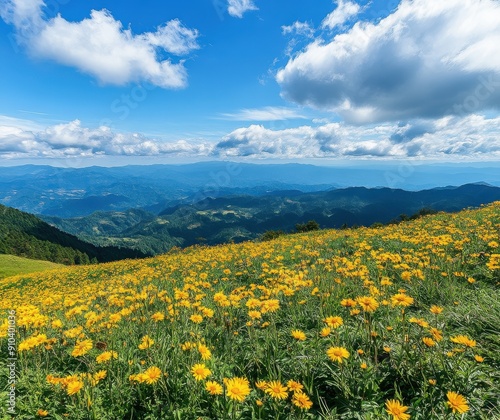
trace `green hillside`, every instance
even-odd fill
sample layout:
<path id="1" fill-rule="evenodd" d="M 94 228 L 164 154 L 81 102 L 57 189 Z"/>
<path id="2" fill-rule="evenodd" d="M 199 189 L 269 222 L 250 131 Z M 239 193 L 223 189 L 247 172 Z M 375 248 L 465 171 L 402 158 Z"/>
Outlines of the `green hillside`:
<path id="1" fill-rule="evenodd" d="M 141 252 L 117 247 L 98 247 L 85 242 L 50 225 L 33 215 L 15 209 L 0 205 L 0 254 L 10 254 L 27 258 L 48 261 L 65 264 L 87 264 L 92 261 L 99 262 L 105 262 L 129 258 L 135 258 L 145 256 Z"/>
<path id="2" fill-rule="evenodd" d="M 154 258 L 75 267 L 0 279 L 0 348 L 6 349 L 10 337 L 15 336 L 16 378 L 16 419 L 40 418 L 82 420 L 223 420 L 500 420 L 500 202 L 478 209 L 452 214 L 442 213 L 392 225 L 369 228 L 315 231 L 310 233 L 281 236 L 275 240 L 177 250 Z M 0 357 L 0 399 L 7 396 L 8 362 Z M 16 335 L 8 333 L 15 312 Z M 7 410 L 6 403 L 0 406 L 0 419 Z"/>
<path id="3" fill-rule="evenodd" d="M 25 274 L 54 269 L 61 267 L 61 265 L 47 261 L 35 260 L 9 255 L 0 254 L 0 279 L 3 278 L 20 274 Z"/>
<path id="4" fill-rule="evenodd" d="M 165 209 L 157 215 L 143 210 L 133 209 L 117 212 L 96 212 L 88 216 L 66 219 L 56 217 L 40 216 L 47 222 L 86 241 L 98 246 L 120 246 L 137 249 L 149 255 L 165 253 L 174 246 L 185 247 L 197 244 L 212 245 L 256 239 L 267 231 L 274 230 L 293 231 L 296 225 L 314 220 L 323 228 L 336 228 L 358 226 L 369 226 L 375 223 L 388 223 L 405 219 L 424 210 L 454 212 L 470 207 L 477 207 L 500 199 L 500 188 L 481 184 L 471 184 L 458 187 L 438 188 L 416 192 L 385 188 L 350 188 L 308 193 L 297 191 L 277 191 L 262 196 L 236 195 L 207 199 L 191 204 L 183 204 Z"/>

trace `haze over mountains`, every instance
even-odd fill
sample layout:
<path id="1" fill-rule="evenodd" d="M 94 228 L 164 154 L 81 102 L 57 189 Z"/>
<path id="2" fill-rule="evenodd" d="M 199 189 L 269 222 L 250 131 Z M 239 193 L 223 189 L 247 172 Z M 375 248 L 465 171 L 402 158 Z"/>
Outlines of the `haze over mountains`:
<path id="1" fill-rule="evenodd" d="M 414 191 L 450 185 L 457 186 L 469 183 L 483 182 L 500 187 L 500 166 L 492 164 L 418 165 L 408 162 L 383 165 L 368 164 L 355 166 L 317 166 L 301 164 L 256 164 L 221 162 L 206 162 L 183 165 L 157 165 L 143 166 L 66 168 L 31 165 L 12 167 L 0 167 L 0 203 L 15 208 L 32 213 L 66 218 L 89 215 L 96 211 L 121 211 L 133 208 L 159 213 L 166 208 L 181 204 L 192 204 L 205 198 L 241 194 L 257 196 L 273 191 L 294 190 L 305 192 L 323 191 L 334 188 L 359 187 L 378 187 L 397 188 Z"/>
<path id="2" fill-rule="evenodd" d="M 0 203 L 37 215 L 55 227 L 94 245 L 133 248 L 145 254 L 159 254 L 177 246 L 183 247 L 198 244 L 216 244 L 231 241 L 237 242 L 257 238 L 268 230 L 293 231 L 296 224 L 314 220 L 323 228 L 335 228 L 393 222 L 403 215 L 412 215 L 424 209 L 436 211 L 457 211 L 470 206 L 476 206 L 500 199 L 500 175 L 497 167 L 485 165 L 412 165 L 405 163 L 397 165 L 369 165 L 353 167 L 323 167 L 300 164 L 263 165 L 226 162 L 207 162 L 195 164 L 112 167 L 63 168 L 30 165 L 0 168 Z"/>
<path id="3" fill-rule="evenodd" d="M 238 242 L 257 238 L 268 230 L 292 231 L 296 224 L 314 220 L 323 228 L 339 228 L 343 226 L 369 226 L 377 222 L 386 223 L 397 219 L 402 215 L 411 216 L 423 209 L 454 212 L 470 206 L 474 207 L 500 199 L 500 188 L 481 184 L 470 184 L 459 187 L 438 188 L 416 192 L 411 192 L 398 189 L 357 187 L 319 192 L 304 193 L 299 191 L 278 191 L 259 196 L 237 195 L 205 199 L 193 204 L 182 204 L 167 208 L 157 214 L 136 209 L 119 212 L 97 212 L 88 216 L 66 219 L 42 215 L 44 220 L 63 230 L 99 245 L 129 246 L 151 254 L 166 252 L 173 246 L 183 247 L 198 244 L 212 245 L 231 241 Z"/>
<path id="4" fill-rule="evenodd" d="M 313 219 L 323 228 L 363 226 L 400 220 L 424 210 L 452 212 L 500 200 L 500 168 L 481 165 L 417 165 L 402 164 L 395 166 L 323 167 L 299 164 L 262 165 L 225 162 L 209 162 L 184 165 L 162 165 L 115 167 L 61 168 L 31 165 L 0 168 L 0 203 L 38 216 L 51 225 L 95 246 L 110 246 L 135 249 L 138 253 L 121 252 L 114 247 L 108 260 L 127 256 L 152 255 L 169 251 L 174 246 L 184 247 L 196 244 L 215 244 L 256 239 L 269 230 L 293 231 L 296 225 Z M 92 257 L 99 251 L 79 243 L 76 247 Z M 63 246 L 68 246 L 68 240 L 64 239 Z M 44 225 L 43 232 L 51 232 Z"/>

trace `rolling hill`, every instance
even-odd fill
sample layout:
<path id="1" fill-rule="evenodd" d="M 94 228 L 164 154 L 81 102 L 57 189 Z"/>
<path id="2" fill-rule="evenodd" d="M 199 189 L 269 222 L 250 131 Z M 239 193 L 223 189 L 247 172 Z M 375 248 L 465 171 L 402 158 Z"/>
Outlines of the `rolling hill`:
<path id="1" fill-rule="evenodd" d="M 158 214 L 142 210 L 130 210 L 119 212 L 97 212 L 89 216 L 67 219 L 43 216 L 44 220 L 63 230 L 95 244 L 133 247 L 147 254 L 156 254 L 166 252 L 174 246 L 184 247 L 196 244 L 216 244 L 256 239 L 268 230 L 293 231 L 296 224 L 314 220 L 323 228 L 336 228 L 354 226 L 369 226 L 375 223 L 386 223 L 413 215 L 424 209 L 435 211 L 455 212 L 468 207 L 477 207 L 500 199 L 500 188 L 482 184 L 469 184 L 459 187 L 438 188 L 420 191 L 409 191 L 385 188 L 369 188 L 360 187 L 308 193 L 297 191 L 277 191 L 259 196 L 239 195 L 206 198 L 192 205 L 179 204 L 165 209 Z"/>
<path id="2" fill-rule="evenodd" d="M 92 261 L 105 262 L 128 258 L 137 258 L 145 256 L 139 251 L 115 247 L 99 247 L 83 241 L 50 225 L 33 215 L 15 209 L 0 205 L 0 254 L 10 254 L 27 258 L 48 261 L 65 264 L 85 264 Z"/>
<path id="3" fill-rule="evenodd" d="M 62 267 L 62 265 L 42 260 L 34 260 L 11 255 L 0 254 L 0 279 L 11 276 L 22 274 L 45 271 Z"/>
<path id="4" fill-rule="evenodd" d="M 0 280 L 0 346 L 16 357 L 16 418 L 46 418 L 81 420 L 149 419 L 154 420 L 194 419 L 283 420 L 316 419 L 388 419 L 387 406 L 414 419 L 438 420 L 457 418 L 475 420 L 500 419 L 500 240 L 500 201 L 482 208 L 451 214 L 443 213 L 384 227 L 321 231 L 283 236 L 271 241 L 190 248 L 143 260 L 130 260 L 23 275 Z M 7 404 L 1 404 L 0 418 L 6 418 Z M 0 365 L 6 373 L 9 361 L 0 361 Z M 17 329 L 12 334 L 13 312 Z M 7 389 L 7 375 L 1 384 Z"/>

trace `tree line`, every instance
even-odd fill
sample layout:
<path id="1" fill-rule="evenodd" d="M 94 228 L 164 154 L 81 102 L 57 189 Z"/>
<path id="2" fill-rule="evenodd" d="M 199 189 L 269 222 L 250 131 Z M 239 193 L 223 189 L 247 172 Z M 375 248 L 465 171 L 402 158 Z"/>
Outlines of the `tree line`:
<path id="1" fill-rule="evenodd" d="M 129 258 L 142 258 L 146 255 L 139 251 L 111 246 L 105 247 L 98 247 L 85 242 L 50 225 L 33 215 L 8 207 L 0 205 L 0 253 L 14 255 L 33 259 L 37 259 L 70 265 L 112 261 Z"/>

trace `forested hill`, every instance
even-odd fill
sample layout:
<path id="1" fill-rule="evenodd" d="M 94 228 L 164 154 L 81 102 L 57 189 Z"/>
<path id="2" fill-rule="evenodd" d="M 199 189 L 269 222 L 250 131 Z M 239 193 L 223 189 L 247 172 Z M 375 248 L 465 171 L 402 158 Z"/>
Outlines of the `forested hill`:
<path id="1" fill-rule="evenodd" d="M 122 246 L 133 247 L 149 254 L 167 253 L 174 246 L 185 247 L 197 244 L 213 245 L 230 242 L 239 242 L 256 239 L 268 231 L 293 231 L 296 225 L 315 220 L 321 228 L 336 228 L 358 226 L 370 226 L 375 223 L 385 223 L 396 222 L 427 211 L 457 212 L 465 208 L 478 206 L 500 200 L 500 188 L 481 184 L 470 184 L 457 187 L 449 187 L 418 191 L 407 191 L 398 189 L 354 187 L 309 193 L 298 191 L 273 191 L 260 196 L 240 195 L 207 198 L 199 202 L 166 208 L 156 214 L 140 208 L 117 212 L 96 212 L 88 216 L 66 219 L 41 215 L 46 222 L 97 246 Z"/>
<path id="2" fill-rule="evenodd" d="M 115 247 L 98 247 L 83 241 L 50 225 L 33 215 L 8 207 L 0 205 L 0 254 L 10 254 L 14 255 L 66 264 L 84 264 L 92 262 L 106 262 L 130 258 L 143 258 L 145 255 L 139 251 Z"/>

